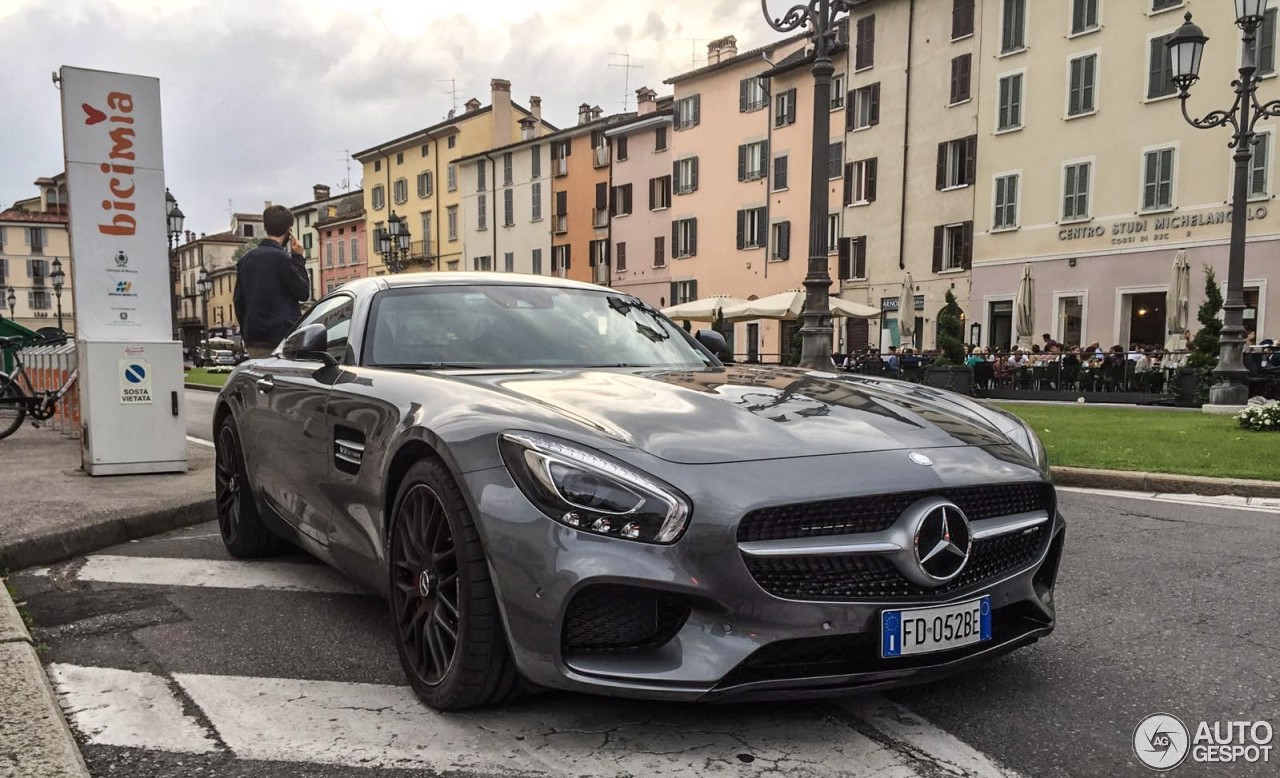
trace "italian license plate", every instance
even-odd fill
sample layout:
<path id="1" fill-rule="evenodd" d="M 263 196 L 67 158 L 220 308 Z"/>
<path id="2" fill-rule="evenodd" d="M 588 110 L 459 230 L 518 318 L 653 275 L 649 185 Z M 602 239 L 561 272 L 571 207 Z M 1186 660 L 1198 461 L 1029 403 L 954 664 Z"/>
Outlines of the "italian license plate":
<path id="1" fill-rule="evenodd" d="M 974 600 L 942 606 L 882 611 L 882 657 L 887 658 L 928 653 L 956 648 L 990 640 L 992 636 L 992 624 L 990 596 Z"/>

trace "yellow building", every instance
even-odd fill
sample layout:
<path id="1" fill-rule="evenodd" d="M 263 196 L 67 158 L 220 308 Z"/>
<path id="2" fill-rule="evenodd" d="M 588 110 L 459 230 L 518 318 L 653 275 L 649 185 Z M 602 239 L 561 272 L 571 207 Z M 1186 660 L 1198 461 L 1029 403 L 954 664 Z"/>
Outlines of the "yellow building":
<path id="1" fill-rule="evenodd" d="M 62 312 L 62 329 L 74 333 L 72 294 L 73 261 L 70 255 L 65 174 L 50 178 L 40 178 L 34 183 L 40 190 L 39 196 L 16 202 L 11 208 L 0 212 L 0 314 L 32 330 L 59 326 L 58 309 Z M 56 262 L 66 276 L 62 290 L 55 289 L 52 275 Z"/>
<path id="2" fill-rule="evenodd" d="M 237 277 L 236 266 L 225 266 L 209 273 L 211 287 L 208 304 L 208 313 L 209 319 L 208 328 L 210 335 L 233 338 L 239 336 L 239 325 L 235 315 L 233 298 Z"/>
<path id="3" fill-rule="evenodd" d="M 511 101 L 510 81 L 495 78 L 491 83 L 491 104 L 483 107 L 475 97 L 466 103 L 464 112 L 445 121 L 358 152 L 352 156 L 362 164 L 370 276 L 388 273 L 378 251 L 376 236 L 392 215 L 405 220 L 411 237 L 410 270 L 459 270 L 464 256 L 464 232 L 461 213 L 462 193 L 456 161 L 463 157 L 511 143 L 520 138 L 520 120 L 530 116 L 541 123 L 541 100 L 531 96 L 529 110 Z M 555 131 L 553 126 L 543 123 L 546 130 Z"/>

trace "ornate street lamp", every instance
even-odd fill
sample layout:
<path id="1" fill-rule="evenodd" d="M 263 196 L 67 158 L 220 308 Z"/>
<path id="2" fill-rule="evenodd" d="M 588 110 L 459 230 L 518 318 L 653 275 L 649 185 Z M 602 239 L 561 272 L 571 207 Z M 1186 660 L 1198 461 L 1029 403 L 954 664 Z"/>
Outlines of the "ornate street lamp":
<path id="1" fill-rule="evenodd" d="M 773 17 L 768 11 L 768 0 L 761 0 L 762 10 L 770 26 L 777 32 L 789 33 L 806 26 L 811 30 L 815 49 L 813 65 L 814 93 L 812 132 L 808 269 L 804 282 L 806 296 L 802 314 L 800 366 L 809 369 L 830 369 L 833 339 L 829 303 L 831 280 L 829 269 L 827 233 L 829 204 L 827 170 L 827 158 L 830 141 L 829 116 L 831 82 L 834 69 L 830 54 L 834 43 L 838 17 L 850 10 L 855 0 L 811 0 L 791 8 L 781 17 Z"/>
<path id="2" fill-rule="evenodd" d="M 60 259 L 56 258 L 52 261 L 50 277 L 55 293 L 58 328 L 61 332 L 63 329 L 63 315 L 61 303 L 61 295 L 63 287 L 65 283 L 66 276 Z"/>
<path id="3" fill-rule="evenodd" d="M 375 235 L 375 244 L 389 272 L 396 274 L 403 272 L 407 268 L 411 239 L 410 233 L 405 220 L 392 212 L 388 220 L 387 227 L 377 229 Z"/>
<path id="4" fill-rule="evenodd" d="M 212 286 L 207 269 L 202 266 L 197 277 L 197 290 L 202 300 L 202 319 L 204 331 L 204 339 L 207 339 L 209 327 L 208 312 L 208 303 L 211 292 Z"/>
<path id="5" fill-rule="evenodd" d="M 179 310 L 178 289 L 178 281 L 179 273 L 177 253 L 183 232 L 184 220 L 184 215 L 178 206 L 176 199 L 166 186 L 165 194 L 170 277 L 171 310 L 175 318 L 174 328 L 174 339 L 177 340 L 176 318 Z"/>
<path id="6" fill-rule="evenodd" d="M 7 302 L 10 312 L 10 320 L 16 320 L 16 315 L 15 311 L 16 305 L 16 292 L 14 286 L 9 286 L 7 293 Z"/>
<path id="7" fill-rule="evenodd" d="M 1190 88 L 1198 79 L 1204 47 L 1208 39 L 1187 12 L 1184 23 L 1166 43 L 1170 54 L 1174 83 L 1177 87 L 1184 117 L 1194 128 L 1207 129 L 1228 125 L 1234 130 L 1228 147 L 1234 149 L 1234 177 L 1231 234 L 1226 297 L 1218 363 L 1213 372 L 1216 380 L 1210 391 L 1210 404 L 1216 406 L 1244 406 L 1248 400 L 1247 371 L 1243 363 L 1245 332 L 1243 325 L 1244 298 L 1243 289 L 1250 168 L 1256 137 L 1254 129 L 1259 119 L 1280 116 L 1280 99 L 1260 105 L 1256 93 L 1258 84 L 1256 36 L 1267 12 L 1267 0 L 1235 0 L 1236 23 L 1242 31 L 1243 49 L 1239 77 L 1233 84 L 1236 97 L 1230 109 L 1212 111 L 1200 118 L 1192 117 L 1186 108 Z"/>

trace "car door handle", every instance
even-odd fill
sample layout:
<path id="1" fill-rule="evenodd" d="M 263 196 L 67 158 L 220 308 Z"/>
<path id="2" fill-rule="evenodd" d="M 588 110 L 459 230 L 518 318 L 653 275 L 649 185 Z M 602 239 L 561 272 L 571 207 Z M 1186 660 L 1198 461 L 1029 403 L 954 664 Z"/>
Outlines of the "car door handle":
<path id="1" fill-rule="evenodd" d="M 260 393 L 266 394 L 271 392 L 274 388 L 274 383 L 270 375 L 257 380 L 256 385 Z"/>

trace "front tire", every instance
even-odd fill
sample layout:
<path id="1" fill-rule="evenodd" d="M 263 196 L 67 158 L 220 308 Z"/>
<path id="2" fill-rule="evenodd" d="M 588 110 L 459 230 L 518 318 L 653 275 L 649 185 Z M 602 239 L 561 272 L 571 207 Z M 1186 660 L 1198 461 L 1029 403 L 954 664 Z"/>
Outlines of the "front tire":
<path id="1" fill-rule="evenodd" d="M 255 558 L 276 555 L 284 548 L 284 542 L 270 531 L 262 521 L 247 474 L 240 438 L 233 420 L 229 415 L 220 426 L 215 447 L 215 482 L 216 510 L 220 532 L 226 548 L 231 555 L 238 558 Z"/>
<path id="2" fill-rule="evenodd" d="M 0 393 L 0 439 L 10 436 L 20 428 L 26 414 L 26 408 L 24 403 L 25 395 L 20 386 L 15 381 L 7 384 Z M 10 378 L 6 375 L 0 372 L 0 384 L 4 384 Z"/>
<path id="3" fill-rule="evenodd" d="M 507 644 L 485 555 L 473 521 L 457 485 L 442 464 L 429 460 L 412 465 L 400 486 L 393 511 L 389 553 L 390 605 L 400 661 L 411 686 L 424 703 L 437 710 L 461 710 L 499 704 L 517 696 L 522 684 Z"/>

